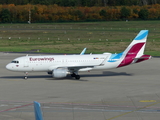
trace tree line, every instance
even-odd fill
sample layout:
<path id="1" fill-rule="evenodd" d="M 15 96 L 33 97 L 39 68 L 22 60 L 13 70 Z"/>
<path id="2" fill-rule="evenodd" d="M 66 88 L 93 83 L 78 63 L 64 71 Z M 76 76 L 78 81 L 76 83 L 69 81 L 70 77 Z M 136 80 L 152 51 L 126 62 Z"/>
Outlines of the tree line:
<path id="1" fill-rule="evenodd" d="M 82 6 L 80 7 L 85 6 L 89 7 L 96 6 L 119 6 L 123 5 L 127 6 L 138 5 L 145 5 L 160 4 L 160 0 L 0 0 L 0 4 L 9 4 L 22 5 L 31 4 L 35 5 L 37 4 L 46 5 L 50 5 L 57 4 L 59 6 L 63 6 L 67 7 L 76 6 Z"/>
<path id="2" fill-rule="evenodd" d="M 25 22 L 27 23 L 28 21 L 33 23 L 34 22 L 54 22 L 73 21 L 102 21 L 121 20 L 160 20 L 160 4 L 149 5 L 141 6 L 112 6 L 100 7 L 96 6 L 92 7 L 66 7 L 55 5 L 57 4 L 51 5 L 33 5 L 29 4 L 25 5 L 19 5 L 10 4 L 6 5 L 0 5 L 0 22 L 3 23 L 16 23 Z"/>

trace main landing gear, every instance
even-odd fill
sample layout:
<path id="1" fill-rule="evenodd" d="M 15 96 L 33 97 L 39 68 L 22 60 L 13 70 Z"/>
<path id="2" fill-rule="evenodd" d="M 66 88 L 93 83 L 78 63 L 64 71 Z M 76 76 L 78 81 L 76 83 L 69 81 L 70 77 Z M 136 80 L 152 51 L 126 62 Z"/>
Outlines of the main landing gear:
<path id="1" fill-rule="evenodd" d="M 27 80 L 28 78 L 28 72 L 25 72 L 24 79 Z"/>
<path id="2" fill-rule="evenodd" d="M 75 79 L 79 80 L 80 78 L 80 76 L 75 74 L 76 73 L 72 73 L 71 76 L 71 77 L 75 77 Z"/>

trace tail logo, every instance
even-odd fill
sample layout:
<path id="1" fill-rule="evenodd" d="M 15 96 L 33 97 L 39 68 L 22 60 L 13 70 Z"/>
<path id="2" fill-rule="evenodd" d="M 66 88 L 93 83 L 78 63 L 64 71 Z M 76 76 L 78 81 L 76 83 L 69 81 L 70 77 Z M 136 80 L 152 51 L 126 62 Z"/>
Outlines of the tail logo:
<path id="1" fill-rule="evenodd" d="M 128 65 L 132 63 L 136 57 L 139 57 L 143 55 L 146 42 L 148 33 L 148 30 L 141 30 L 139 33 L 131 43 L 126 49 L 124 52 L 123 56 L 123 60 L 122 61 L 119 65 L 118 67 L 120 67 Z"/>

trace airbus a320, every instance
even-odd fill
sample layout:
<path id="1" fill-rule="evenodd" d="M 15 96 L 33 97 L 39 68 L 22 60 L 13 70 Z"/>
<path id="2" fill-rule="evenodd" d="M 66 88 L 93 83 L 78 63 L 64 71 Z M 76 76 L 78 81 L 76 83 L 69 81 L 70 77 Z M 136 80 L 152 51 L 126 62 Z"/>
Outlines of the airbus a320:
<path id="1" fill-rule="evenodd" d="M 148 34 L 148 30 L 141 30 L 139 33 L 130 44 L 124 51 L 118 54 L 107 53 L 99 54 L 84 54 L 74 55 L 53 55 L 33 56 L 28 56 L 28 55 L 21 57 L 16 58 L 10 63 L 6 65 L 6 69 L 13 71 L 24 72 L 26 73 L 24 77 L 26 80 L 27 78 L 27 73 L 36 71 L 37 72 L 39 71 L 44 72 L 48 72 L 48 74 L 53 74 L 51 75 L 55 78 L 62 78 L 68 76 L 66 75 L 70 75 L 76 79 L 80 79 L 80 75 L 78 75 L 78 71 L 83 71 L 98 70 L 116 68 L 122 67 L 133 64 L 134 63 L 138 63 L 149 59 L 152 57 L 149 55 L 144 55 L 144 51 Z"/>

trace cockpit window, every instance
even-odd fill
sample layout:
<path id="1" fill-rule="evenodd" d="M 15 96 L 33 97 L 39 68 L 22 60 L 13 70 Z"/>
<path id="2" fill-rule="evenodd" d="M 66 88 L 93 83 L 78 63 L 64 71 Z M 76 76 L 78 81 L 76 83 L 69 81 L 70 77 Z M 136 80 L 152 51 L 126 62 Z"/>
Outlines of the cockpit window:
<path id="1" fill-rule="evenodd" d="M 10 63 L 19 63 L 19 61 L 13 61 Z"/>

